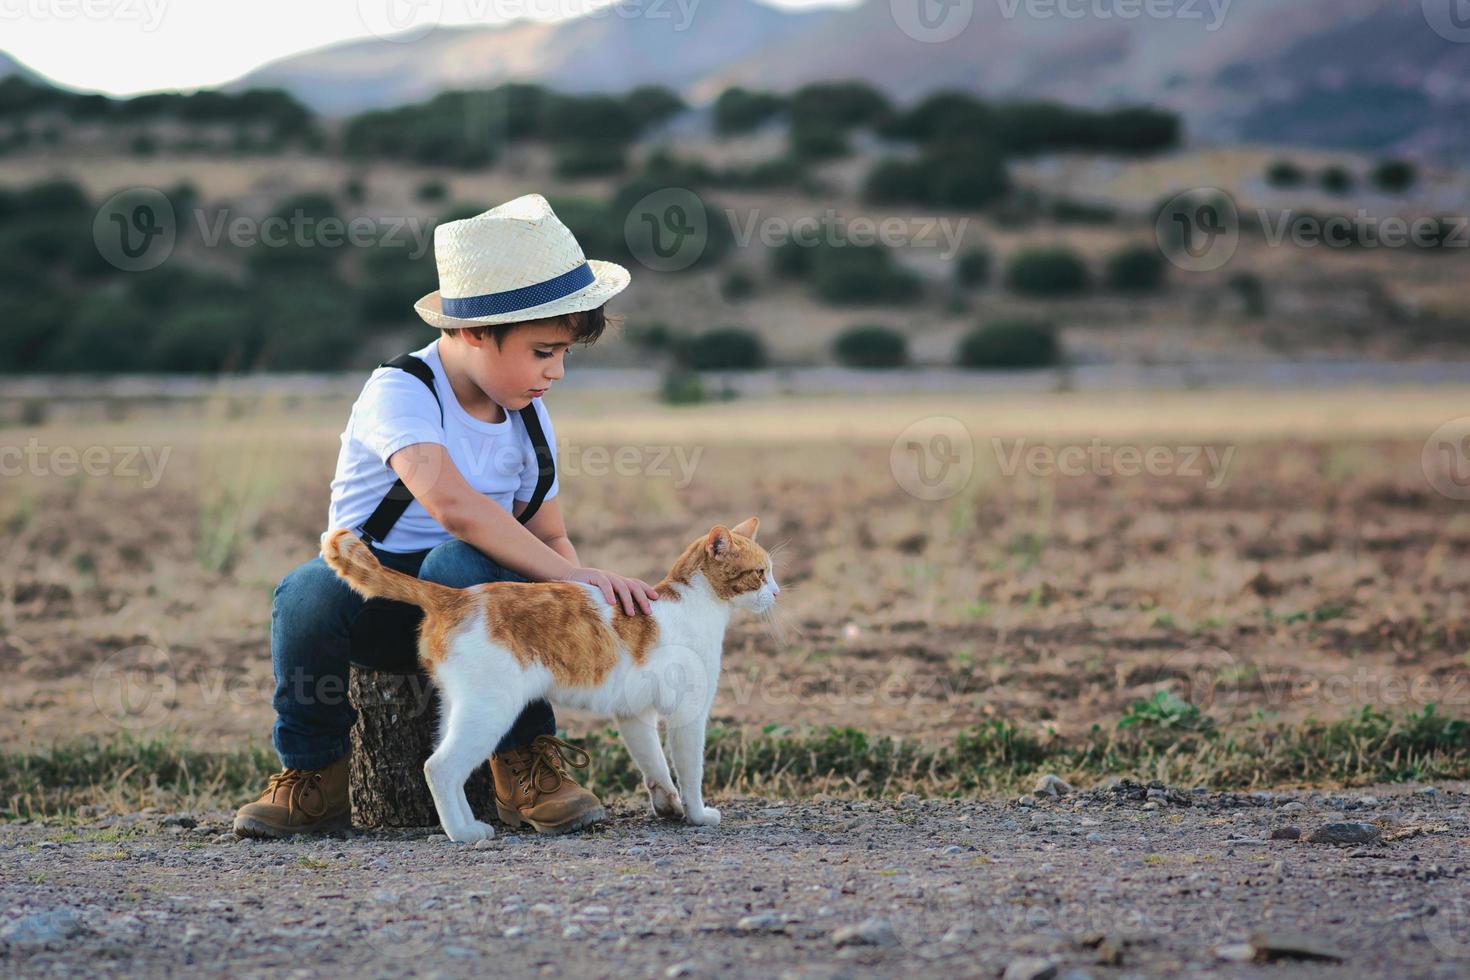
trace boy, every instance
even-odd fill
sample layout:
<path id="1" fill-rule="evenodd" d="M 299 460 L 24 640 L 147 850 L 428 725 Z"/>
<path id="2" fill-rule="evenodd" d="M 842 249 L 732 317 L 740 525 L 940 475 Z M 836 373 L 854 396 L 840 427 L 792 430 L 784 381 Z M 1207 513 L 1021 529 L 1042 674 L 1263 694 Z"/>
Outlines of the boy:
<path id="1" fill-rule="evenodd" d="M 426 580 L 460 588 L 493 581 L 579 581 L 599 586 L 607 600 L 631 614 L 646 613 L 657 593 L 643 581 L 582 565 L 565 528 L 553 478 L 528 522 L 517 520 L 537 496 L 540 471 L 535 449 L 536 421 L 554 458 L 555 436 L 542 397 L 564 373 L 564 358 L 571 343 L 593 343 L 605 328 L 604 302 L 628 285 L 629 273 L 617 264 L 588 259 L 542 196 L 531 193 L 472 218 L 435 227 L 435 252 L 440 288 L 417 301 L 415 309 L 442 336 L 414 353 L 432 372 L 433 389 L 408 370 L 382 366 L 368 378 L 343 432 L 327 525 L 359 532 L 384 564 Z M 350 821 L 347 787 L 350 730 L 357 715 L 346 694 L 349 660 L 369 667 L 411 669 L 416 653 L 402 630 L 373 629 L 384 609 L 363 601 L 316 556 L 288 573 L 274 591 L 271 632 L 277 718 L 272 737 L 284 770 L 272 776 L 260 798 L 238 810 L 233 827 L 238 835 L 280 837 L 344 826 Z M 497 799 L 541 832 L 559 833 L 582 828 L 605 818 L 600 801 L 570 778 L 550 706 L 542 700 L 527 707 L 490 759 Z M 413 496 L 406 509 L 382 519 L 396 480 Z M 522 411 L 531 405 L 531 429 Z"/>

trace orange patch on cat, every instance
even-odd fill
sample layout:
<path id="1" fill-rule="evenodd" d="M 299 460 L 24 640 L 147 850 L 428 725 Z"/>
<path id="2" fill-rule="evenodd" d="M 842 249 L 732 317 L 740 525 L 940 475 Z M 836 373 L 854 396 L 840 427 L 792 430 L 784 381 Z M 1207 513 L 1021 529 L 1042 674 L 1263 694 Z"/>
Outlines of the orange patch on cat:
<path id="1" fill-rule="evenodd" d="M 651 614 L 638 614 L 630 616 L 619 607 L 615 610 L 612 622 L 612 627 L 635 664 L 640 666 L 644 663 L 658 636 L 658 625 Z M 678 595 L 671 590 L 668 594 Z"/>
<path id="2" fill-rule="evenodd" d="M 486 630 L 493 641 L 509 649 L 522 668 L 537 663 L 544 665 L 558 683 L 570 686 L 596 686 L 616 664 L 616 651 L 612 636 L 585 590 L 574 583 L 495 583 L 478 587 L 475 591 L 482 597 Z"/>

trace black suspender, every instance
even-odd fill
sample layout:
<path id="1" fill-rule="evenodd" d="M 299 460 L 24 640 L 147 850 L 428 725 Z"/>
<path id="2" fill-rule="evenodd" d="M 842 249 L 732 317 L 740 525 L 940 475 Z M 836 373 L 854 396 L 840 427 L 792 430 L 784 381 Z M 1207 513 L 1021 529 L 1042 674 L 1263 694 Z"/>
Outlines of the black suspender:
<path id="1" fill-rule="evenodd" d="M 529 522 L 539 508 L 554 479 L 554 459 L 548 445 L 533 402 L 519 412 L 533 447 L 537 462 L 538 480 L 532 497 L 517 519 L 523 524 Z M 365 540 L 381 544 L 414 497 L 402 480 L 398 478 L 371 515 L 361 526 L 360 536 Z M 379 366 L 405 370 L 421 381 L 430 391 L 439 407 L 442 426 L 444 419 L 443 405 L 436 390 L 432 368 L 424 361 L 406 352 Z"/>

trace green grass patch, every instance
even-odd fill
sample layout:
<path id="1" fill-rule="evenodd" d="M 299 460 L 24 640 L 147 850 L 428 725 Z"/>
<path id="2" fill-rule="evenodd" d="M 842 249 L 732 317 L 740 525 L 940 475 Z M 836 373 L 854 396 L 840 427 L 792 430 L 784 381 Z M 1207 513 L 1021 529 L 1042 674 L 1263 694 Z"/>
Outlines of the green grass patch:
<path id="1" fill-rule="evenodd" d="M 1040 772 L 1055 772 L 1083 787 L 1112 775 L 1227 791 L 1305 785 L 1338 786 L 1470 778 L 1470 722 L 1441 715 L 1432 704 L 1419 712 L 1393 716 L 1365 707 L 1338 721 L 1289 724 L 1264 720 L 1222 728 L 1185 701 L 1163 693 L 1133 704 L 1113 727 L 1096 726 L 1084 736 L 1064 739 L 1051 730 L 1030 730 L 1000 719 L 958 733 L 948 745 L 871 734 L 847 727 L 796 731 L 778 727 L 750 733 L 714 725 L 708 735 L 705 784 L 707 793 L 796 797 L 820 792 L 853 797 L 882 797 L 911 792 L 926 795 L 982 795 L 1025 790 Z M 277 766 L 275 754 L 263 746 L 223 753 L 199 750 L 174 740 L 120 737 L 107 742 L 69 742 L 35 753 L 0 753 L 0 815 L 7 819 L 70 816 L 81 805 L 102 803 L 122 812 L 155 805 L 168 809 L 234 808 L 256 795 Z M 611 727 L 578 739 L 592 756 L 592 766 L 578 777 L 596 793 L 641 794 L 640 777 Z"/>

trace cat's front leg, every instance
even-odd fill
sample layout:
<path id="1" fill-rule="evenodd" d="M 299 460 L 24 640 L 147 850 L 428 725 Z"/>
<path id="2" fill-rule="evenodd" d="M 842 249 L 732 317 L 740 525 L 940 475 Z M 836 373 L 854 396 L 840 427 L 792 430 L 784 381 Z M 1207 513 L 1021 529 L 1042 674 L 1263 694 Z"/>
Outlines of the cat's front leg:
<path id="1" fill-rule="evenodd" d="M 619 730 L 633 760 L 643 776 L 655 814 L 665 820 L 683 820 L 684 812 L 658 737 L 657 715 L 651 711 L 639 716 L 627 716 L 616 718 Z"/>
<path id="2" fill-rule="evenodd" d="M 705 806 L 702 799 L 702 785 L 707 716 L 707 709 L 703 717 L 677 725 L 671 724 L 669 728 L 670 749 L 678 780 L 685 818 L 690 824 L 713 827 L 720 823 L 720 814 L 717 809 Z"/>

